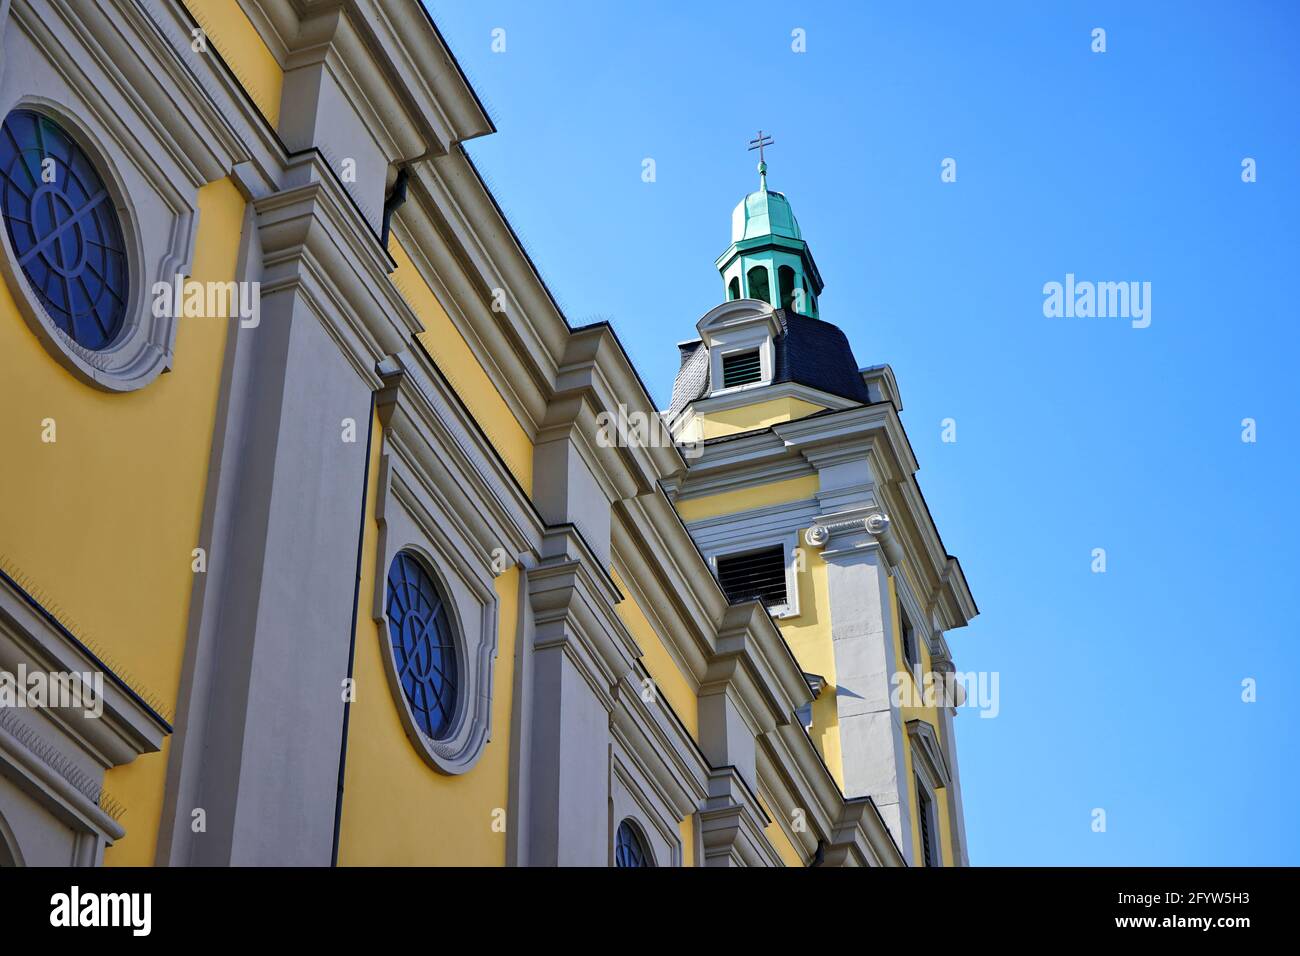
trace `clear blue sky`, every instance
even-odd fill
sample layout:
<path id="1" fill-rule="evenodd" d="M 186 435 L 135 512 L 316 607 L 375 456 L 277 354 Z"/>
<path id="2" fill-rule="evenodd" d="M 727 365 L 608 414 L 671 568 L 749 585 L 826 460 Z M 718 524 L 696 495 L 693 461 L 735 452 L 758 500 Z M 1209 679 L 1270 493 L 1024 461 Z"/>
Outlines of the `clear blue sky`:
<path id="1" fill-rule="evenodd" d="M 1000 672 L 1001 714 L 989 720 L 964 711 L 957 721 L 971 859 L 978 864 L 1300 864 L 1295 681 L 1300 610 L 1296 272 L 1300 249 L 1300 7 L 1291 3 L 642 3 L 439 0 L 430 9 L 501 131 L 468 147 L 573 324 L 609 318 L 661 407 L 667 404 L 680 341 L 725 294 L 712 262 L 728 243 L 730 210 L 757 182 L 747 142 L 759 127 L 774 134 L 769 185 L 787 193 L 826 280 L 821 316 L 846 330 L 860 364 L 891 363 L 900 384 L 921 484 L 949 551 L 960 558 L 982 613 L 970 627 L 948 635 L 959 669 Z M 1151 282 L 1151 327 L 1134 330 L 1125 319 L 1043 317 L 1043 284 L 1078 279 Z M 939 181 L 943 158 L 957 159 L 957 183 Z M 1241 182 L 1242 158 L 1257 160 L 1258 182 Z M 1092 28 L 1105 28 L 1107 53 L 1090 52 Z M 1241 442 L 1244 417 L 1258 420 L 1258 442 Z M 1107 573 L 1091 573 L 1092 549 L 1107 550 Z M 941 419 L 957 420 L 957 442 L 941 442 Z M 1257 680 L 1258 702 L 1242 703 L 1242 679 Z M 792 29 L 806 30 L 807 53 L 791 52 Z M 1091 831 L 1091 810 L 1106 809 L 1107 832 Z M 656 160 L 657 182 L 641 181 L 643 158 Z M 506 52 L 491 52 L 492 29 L 505 29 Z"/>

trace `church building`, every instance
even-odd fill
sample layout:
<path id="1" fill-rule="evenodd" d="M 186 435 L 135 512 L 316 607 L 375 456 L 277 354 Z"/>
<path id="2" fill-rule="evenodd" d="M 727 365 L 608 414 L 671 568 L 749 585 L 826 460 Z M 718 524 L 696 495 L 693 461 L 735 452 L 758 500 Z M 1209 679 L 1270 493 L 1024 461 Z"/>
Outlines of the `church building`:
<path id="1" fill-rule="evenodd" d="M 919 486 L 891 367 L 860 364 L 847 337 L 819 307 L 824 281 L 786 196 L 769 188 L 760 147 L 759 186 L 733 209 L 715 303 L 702 302 L 665 410 L 656 407 L 609 323 L 570 325 L 463 147 L 495 127 L 425 8 L 415 0 L 142 0 L 122 4 L 0 0 L 0 830 L 0 865 L 953 866 L 968 864 L 955 731 L 961 696 L 928 692 L 955 671 L 946 635 L 978 613 L 958 561 L 947 553 Z"/>

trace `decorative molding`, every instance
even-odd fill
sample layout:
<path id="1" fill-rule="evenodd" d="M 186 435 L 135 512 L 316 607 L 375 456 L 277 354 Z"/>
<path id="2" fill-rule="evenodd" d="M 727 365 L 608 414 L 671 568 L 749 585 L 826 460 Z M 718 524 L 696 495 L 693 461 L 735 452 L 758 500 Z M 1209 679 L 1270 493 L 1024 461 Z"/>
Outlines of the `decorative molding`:
<path id="1" fill-rule="evenodd" d="M 913 763 L 914 767 L 932 790 L 948 787 L 952 781 L 947 761 L 939 744 L 936 732 L 928 722 L 920 719 L 911 719 L 906 724 L 909 739 L 912 743 Z"/>
<path id="2" fill-rule="evenodd" d="M 857 550 L 864 546 L 879 544 L 893 567 L 898 567 L 905 558 L 896 540 L 890 533 L 891 520 L 884 512 L 873 511 L 860 516 L 844 517 L 837 515 L 824 516 L 804 531 L 804 541 L 809 547 L 828 549 L 834 538 L 850 538 L 854 535 L 868 534 L 873 541 L 865 542 L 853 542 L 842 545 L 836 544 L 834 550 L 825 550 L 823 555 L 828 556 L 844 550 Z"/>
<path id="3" fill-rule="evenodd" d="M 199 186 L 224 174 L 238 156 L 228 135 L 211 136 L 215 149 L 204 144 L 190 115 L 177 110 L 175 99 L 193 91 L 193 76 L 178 70 L 176 50 L 161 36 L 158 24 L 137 4 L 126 4 L 119 20 L 109 21 L 98 7 L 74 10 L 59 1 L 51 9 L 37 10 L 22 2 L 13 7 L 14 20 L 31 53 L 21 76 L 9 69 L 0 93 L 0 118 L 21 107 L 49 116 L 76 141 L 100 174 L 112 199 L 126 245 L 128 295 L 123 326 L 117 337 L 102 350 L 82 348 L 52 322 L 30 287 L 4 232 L 0 268 L 28 325 L 57 360 L 88 385 L 121 393 L 142 388 L 171 367 L 179 315 L 155 313 L 152 289 L 157 282 L 172 285 L 177 275 L 188 275 L 197 224 L 196 196 Z M 164 77 L 177 82 L 176 90 L 163 86 Z M 135 46 L 125 39 L 125 33 L 134 34 Z"/>
<path id="4" fill-rule="evenodd" d="M 32 707 L 24 718 L 8 708 L 0 711 L 0 775 L 11 778 L 36 801 L 48 815 L 40 824 L 52 829 L 69 828 L 76 834 L 78 862 L 96 863 L 105 845 L 121 838 L 126 832 L 119 821 L 125 809 L 103 793 L 103 779 L 106 769 L 127 764 L 143 753 L 159 752 L 171 727 L 115 674 L 111 671 L 6 574 L 0 574 L 0 670 L 12 674 L 24 666 L 28 671 L 74 675 L 99 673 L 103 675 L 99 714 L 75 708 Z"/>

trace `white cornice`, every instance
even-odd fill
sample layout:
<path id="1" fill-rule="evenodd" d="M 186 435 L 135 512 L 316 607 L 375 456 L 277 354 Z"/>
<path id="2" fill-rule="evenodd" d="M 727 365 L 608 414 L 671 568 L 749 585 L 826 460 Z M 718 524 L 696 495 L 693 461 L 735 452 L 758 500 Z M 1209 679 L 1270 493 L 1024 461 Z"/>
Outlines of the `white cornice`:
<path id="1" fill-rule="evenodd" d="M 913 473 L 919 468 L 894 405 L 883 403 L 867 406 L 857 406 L 779 424 L 732 439 L 705 443 L 702 455 L 691 462 L 686 476 L 671 487 L 676 501 L 725 491 L 757 486 L 801 474 L 812 474 L 829 465 L 866 458 L 877 485 L 876 496 L 894 523 L 893 533 L 912 567 L 919 572 L 927 590 L 943 590 L 944 596 L 938 598 L 947 628 L 964 626 L 977 612 L 959 565 L 944 549 L 931 516 L 922 499 Z"/>
<path id="2" fill-rule="evenodd" d="M 418 349 L 399 354 L 381 371 L 385 386 L 379 395 L 379 412 L 387 421 L 384 441 L 392 441 L 413 466 L 412 470 L 431 486 L 447 513 L 457 515 L 467 538 L 476 542 L 489 562 L 493 548 L 504 547 L 512 559 L 533 551 L 544 530 L 534 507 L 496 455 L 490 443 L 425 354 Z"/>
<path id="3" fill-rule="evenodd" d="M 709 310 L 696 322 L 696 327 L 706 346 L 712 336 L 724 330 L 732 330 L 759 324 L 766 330 L 767 334 L 774 337 L 780 333 L 780 326 L 775 316 L 775 310 L 770 304 L 756 299 L 737 299 L 725 302 Z"/>
<path id="4" fill-rule="evenodd" d="M 426 13 L 414 2 L 385 3 L 380 0 L 357 0 L 345 5 L 335 0 L 238 0 L 283 69 L 290 70 L 336 49 L 334 69 L 345 63 L 348 82 L 374 109 L 375 124 L 384 129 L 409 160 L 427 152 L 446 153 L 455 143 L 493 131 L 490 121 Z M 423 142 L 422 146 L 408 139 L 413 131 Z"/>
<path id="5" fill-rule="evenodd" d="M 939 744 L 935 730 L 928 722 L 918 719 L 908 720 L 906 725 L 908 734 L 911 741 L 915 767 L 925 776 L 928 784 L 934 790 L 951 786 L 951 776 L 947 761 Z"/>

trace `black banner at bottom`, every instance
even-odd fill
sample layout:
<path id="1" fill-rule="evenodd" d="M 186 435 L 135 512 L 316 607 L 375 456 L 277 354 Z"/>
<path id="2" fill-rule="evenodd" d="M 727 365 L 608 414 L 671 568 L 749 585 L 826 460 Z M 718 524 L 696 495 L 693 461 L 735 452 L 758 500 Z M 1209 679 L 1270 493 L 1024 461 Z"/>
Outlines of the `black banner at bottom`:
<path id="1" fill-rule="evenodd" d="M 483 933 L 543 931 L 579 920 L 583 936 L 608 926 L 621 932 L 671 933 L 674 915 L 689 927 L 705 921 L 742 941 L 754 937 L 771 943 L 773 932 L 817 933 L 870 945 L 875 934 L 947 938 L 953 946 L 968 938 L 987 943 L 1055 935 L 1063 937 L 1128 936 L 1145 942 L 1206 940 L 1219 947 L 1261 930 L 1275 934 L 1288 928 L 1296 870 L 1231 868 L 874 870 L 768 871 L 677 870 L 673 871 L 386 869 L 56 869 L 0 870 L 0 912 L 5 942 L 46 935 L 122 941 L 153 939 L 216 942 L 247 939 L 282 930 L 299 942 L 373 942 L 406 938 L 415 924 L 454 916 L 458 927 Z"/>

